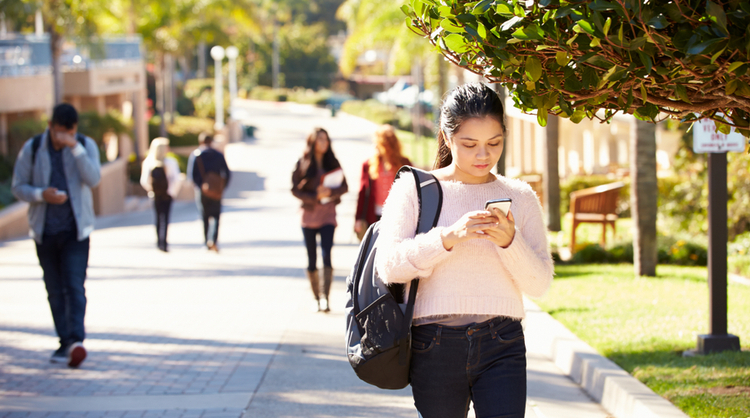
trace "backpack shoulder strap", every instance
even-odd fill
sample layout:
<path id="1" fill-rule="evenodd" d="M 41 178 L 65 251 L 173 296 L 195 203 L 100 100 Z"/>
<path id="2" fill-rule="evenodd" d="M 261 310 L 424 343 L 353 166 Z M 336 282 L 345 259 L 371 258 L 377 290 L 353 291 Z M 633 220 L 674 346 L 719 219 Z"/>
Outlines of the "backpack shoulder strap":
<path id="1" fill-rule="evenodd" d="M 43 134 L 39 134 L 39 135 L 34 136 L 32 140 L 32 167 L 35 163 L 36 155 L 39 148 L 41 144 L 41 140 L 43 136 Z"/>
<path id="2" fill-rule="evenodd" d="M 427 232 L 437 225 L 442 205 L 443 195 L 442 189 L 439 182 L 435 176 L 426 171 L 409 166 L 404 166 L 396 173 L 396 178 L 405 173 L 410 172 L 414 176 L 418 199 L 419 207 L 419 217 L 416 232 L 418 234 Z M 414 306 L 419 280 L 414 278 L 411 282 L 402 329 L 409 329 L 412 323 Z M 400 342 L 399 359 L 399 364 L 406 364 L 410 348 L 408 344 L 409 334 L 407 331 Z"/>
<path id="3" fill-rule="evenodd" d="M 86 137 L 82 134 L 77 132 L 76 135 L 76 137 L 79 143 L 85 147 L 86 145 Z"/>
<path id="4" fill-rule="evenodd" d="M 441 209 L 443 197 L 442 189 L 437 178 L 429 172 L 410 166 L 404 166 L 396 173 L 396 179 L 405 173 L 410 172 L 414 176 L 419 205 L 419 217 L 416 232 L 418 234 L 427 232 L 437 225 Z"/>

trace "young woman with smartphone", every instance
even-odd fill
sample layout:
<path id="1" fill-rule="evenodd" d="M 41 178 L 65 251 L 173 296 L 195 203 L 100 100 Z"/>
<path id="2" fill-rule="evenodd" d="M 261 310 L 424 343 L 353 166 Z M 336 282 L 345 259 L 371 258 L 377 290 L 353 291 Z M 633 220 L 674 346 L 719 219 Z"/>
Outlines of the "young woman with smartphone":
<path id="1" fill-rule="evenodd" d="M 524 314 L 522 294 L 539 297 L 549 288 L 553 274 L 553 262 L 549 252 L 546 231 L 538 198 L 527 183 L 491 173 L 502 153 L 505 136 L 504 112 L 502 103 L 495 92 L 486 85 L 475 83 L 459 86 L 448 94 L 441 108 L 438 156 L 432 173 L 439 179 L 443 192 L 443 203 L 438 225 L 426 234 L 414 235 L 418 218 L 418 198 L 412 176 L 404 176 L 395 181 L 383 210 L 376 265 L 381 278 L 388 283 L 408 283 L 415 277 L 420 278 L 414 311 L 412 338 L 411 384 L 416 406 L 422 418 L 465 417 L 471 400 L 477 417 L 524 417 L 526 401 L 526 367 L 524 335 L 521 324 Z M 512 198 L 512 207 L 506 216 L 497 208 L 484 209 L 487 201 L 501 198 Z"/>
<path id="2" fill-rule="evenodd" d="M 335 173 L 342 168 L 333 152 L 329 135 L 323 128 L 316 128 L 308 135 L 304 154 L 297 162 L 292 177 L 292 194 L 301 200 L 302 215 L 301 224 L 308 257 L 307 275 L 316 301 L 318 311 L 330 312 L 328 300 L 333 276 L 331 253 L 336 222 L 336 207 L 341 201 L 340 197 L 349 190 L 343 173 Z M 320 235 L 323 264 L 323 277 L 321 282 L 317 267 L 317 235 Z M 328 182 L 323 179 L 328 175 L 338 177 L 341 181 Z"/>

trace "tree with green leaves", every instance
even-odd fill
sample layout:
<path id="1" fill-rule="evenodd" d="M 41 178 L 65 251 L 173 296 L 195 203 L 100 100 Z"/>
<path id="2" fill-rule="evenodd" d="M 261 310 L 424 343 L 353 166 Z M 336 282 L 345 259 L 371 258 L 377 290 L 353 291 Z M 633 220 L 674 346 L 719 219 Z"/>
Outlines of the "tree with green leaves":
<path id="1" fill-rule="evenodd" d="M 408 27 L 427 39 L 453 63 L 508 87 L 516 107 L 527 112 L 536 111 L 539 123 L 544 126 L 550 113 L 577 123 L 587 117 L 608 121 L 619 111 L 633 115 L 638 119 L 631 151 L 631 173 L 633 177 L 633 212 L 638 231 L 634 241 L 637 274 L 654 275 L 656 260 L 655 230 L 656 208 L 655 138 L 653 126 L 643 124 L 672 117 L 688 122 L 703 118 L 715 119 L 720 131 L 728 132 L 731 126 L 750 137 L 750 78 L 748 56 L 750 52 L 750 3 L 739 1 L 683 0 L 657 0 L 646 3 L 636 0 L 538 0 L 533 2 L 496 0 L 467 1 L 453 0 L 413 0 L 403 7 Z"/>
<path id="2" fill-rule="evenodd" d="M 710 0 L 659 0 L 646 3 L 637 0 L 585 1 L 539 0 L 527 7 L 520 1 L 486 0 L 471 2 L 448 0 L 413 0 L 411 7 L 404 6 L 410 28 L 426 37 L 454 63 L 482 75 L 491 81 L 511 85 L 516 105 L 526 111 L 537 110 L 539 123 L 545 126 L 546 114 L 552 113 L 576 122 L 588 117 L 609 120 L 618 111 L 635 115 L 639 119 L 653 121 L 669 117 L 690 121 L 700 118 L 715 119 L 723 131 L 733 126 L 750 137 L 750 78 L 748 56 L 750 52 L 750 3 L 738 1 L 714 2 Z"/>

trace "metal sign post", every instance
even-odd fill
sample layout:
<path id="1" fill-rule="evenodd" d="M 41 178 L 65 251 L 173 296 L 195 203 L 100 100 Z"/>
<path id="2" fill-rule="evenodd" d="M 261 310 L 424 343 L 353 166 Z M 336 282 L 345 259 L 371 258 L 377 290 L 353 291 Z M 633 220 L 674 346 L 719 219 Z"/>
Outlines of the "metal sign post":
<path id="1" fill-rule="evenodd" d="M 740 351 L 740 337 L 727 333 L 727 202 L 727 151 L 745 151 L 745 140 L 743 136 L 733 131 L 728 135 L 716 132 L 715 122 L 705 119 L 695 123 L 693 127 L 694 151 L 698 153 L 709 153 L 708 171 L 709 181 L 709 236 L 708 259 L 709 309 L 710 315 L 709 323 L 710 334 L 698 334 L 696 354 L 707 354 L 730 350 Z"/>

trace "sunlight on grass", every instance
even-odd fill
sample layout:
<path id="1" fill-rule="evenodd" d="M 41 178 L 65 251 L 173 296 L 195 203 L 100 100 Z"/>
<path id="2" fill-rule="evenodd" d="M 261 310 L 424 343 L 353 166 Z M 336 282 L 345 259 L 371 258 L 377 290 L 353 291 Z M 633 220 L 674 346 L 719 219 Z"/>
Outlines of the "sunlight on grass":
<path id="1" fill-rule="evenodd" d="M 703 267 L 657 266 L 657 278 L 635 277 L 632 264 L 617 265 L 581 265 L 557 266 L 555 280 L 548 294 L 537 301 L 539 305 L 581 338 L 643 382 L 656 392 L 670 400 L 692 417 L 731 417 L 746 418 L 750 416 L 750 351 L 684 358 L 682 352 L 696 347 L 696 335 L 709 332 L 707 269 Z M 744 350 L 750 349 L 750 286 L 730 283 L 728 289 L 728 322 L 729 332 L 739 337 Z"/>

